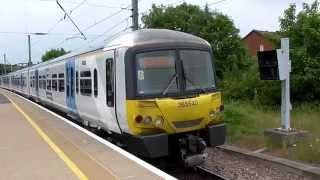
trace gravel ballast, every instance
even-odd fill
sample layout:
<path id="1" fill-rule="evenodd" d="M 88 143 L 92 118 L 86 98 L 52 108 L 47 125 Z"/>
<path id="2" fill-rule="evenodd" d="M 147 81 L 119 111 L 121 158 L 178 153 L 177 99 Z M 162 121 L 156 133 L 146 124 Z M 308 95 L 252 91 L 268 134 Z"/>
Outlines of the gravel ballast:
<path id="1" fill-rule="evenodd" d="M 238 153 L 234 153 L 226 151 L 216 148 L 208 148 L 208 152 L 209 156 L 205 166 L 206 167 L 229 179 L 233 179 L 264 180 L 306 180 L 316 179 L 312 177 L 304 174 L 299 173 L 299 172 L 292 168 L 286 167 L 270 162 L 255 158 L 248 157 L 244 155 Z"/>

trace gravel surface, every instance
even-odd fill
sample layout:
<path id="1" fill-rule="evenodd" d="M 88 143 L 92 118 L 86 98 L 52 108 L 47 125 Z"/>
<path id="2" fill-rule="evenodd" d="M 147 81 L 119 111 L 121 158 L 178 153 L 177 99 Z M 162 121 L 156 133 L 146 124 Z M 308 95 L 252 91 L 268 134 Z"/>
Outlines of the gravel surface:
<path id="1" fill-rule="evenodd" d="M 253 158 L 248 157 L 237 153 L 234 153 L 215 148 L 208 148 L 208 152 L 209 156 L 205 166 L 210 169 L 225 177 L 230 179 L 249 180 L 309 180 L 313 178 L 306 176 L 302 176 L 302 175 L 294 172 L 298 172 L 291 168 L 286 167 L 259 159 Z"/>

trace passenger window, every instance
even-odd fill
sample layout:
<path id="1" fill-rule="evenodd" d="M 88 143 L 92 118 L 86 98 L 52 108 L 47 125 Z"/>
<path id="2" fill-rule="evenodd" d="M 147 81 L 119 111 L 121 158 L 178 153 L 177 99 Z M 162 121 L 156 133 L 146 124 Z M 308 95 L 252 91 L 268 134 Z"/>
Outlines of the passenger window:
<path id="1" fill-rule="evenodd" d="M 114 105 L 114 93 L 113 80 L 114 76 L 113 65 L 113 60 L 114 59 L 110 58 L 106 60 L 106 83 L 107 97 L 106 102 L 107 100 L 107 104 L 109 107 L 113 107 Z"/>
<path id="2" fill-rule="evenodd" d="M 92 92 L 92 87 L 91 72 L 89 71 L 82 71 L 80 74 L 80 93 L 83 95 L 87 96 L 91 96 Z"/>
<path id="3" fill-rule="evenodd" d="M 97 78 L 98 74 L 97 76 L 97 71 L 98 70 L 94 69 L 94 96 L 97 97 L 98 95 L 98 76 Z"/>
<path id="4" fill-rule="evenodd" d="M 64 82 L 65 82 L 64 79 L 64 73 L 60 73 L 58 76 L 59 80 L 58 78 L 58 88 L 59 92 L 64 92 L 65 87 Z"/>
<path id="5" fill-rule="evenodd" d="M 47 90 L 50 90 L 51 92 L 51 80 L 47 80 Z"/>
<path id="6" fill-rule="evenodd" d="M 64 92 L 64 79 L 59 79 L 59 92 Z"/>
<path id="7" fill-rule="evenodd" d="M 57 80 L 56 79 L 52 79 L 52 89 L 53 91 L 57 91 Z"/>

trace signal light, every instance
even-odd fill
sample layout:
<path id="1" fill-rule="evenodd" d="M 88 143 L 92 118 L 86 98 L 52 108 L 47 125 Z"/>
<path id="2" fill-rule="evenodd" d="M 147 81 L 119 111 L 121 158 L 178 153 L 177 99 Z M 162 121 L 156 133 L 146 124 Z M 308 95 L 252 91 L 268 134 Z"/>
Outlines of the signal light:
<path id="1" fill-rule="evenodd" d="M 138 117 L 137 115 L 135 119 L 136 123 L 141 123 L 143 119 L 144 118 L 140 115 L 138 115 Z"/>

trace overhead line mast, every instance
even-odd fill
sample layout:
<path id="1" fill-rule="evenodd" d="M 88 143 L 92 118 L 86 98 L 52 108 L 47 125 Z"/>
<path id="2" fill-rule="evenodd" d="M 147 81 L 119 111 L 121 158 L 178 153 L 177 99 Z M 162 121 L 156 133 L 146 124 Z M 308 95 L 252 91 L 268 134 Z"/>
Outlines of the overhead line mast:
<path id="1" fill-rule="evenodd" d="M 138 22 L 139 24 L 138 20 L 139 22 L 138 17 L 139 16 L 138 9 L 138 0 L 132 0 L 132 29 L 133 31 L 138 30 L 139 27 Z"/>

